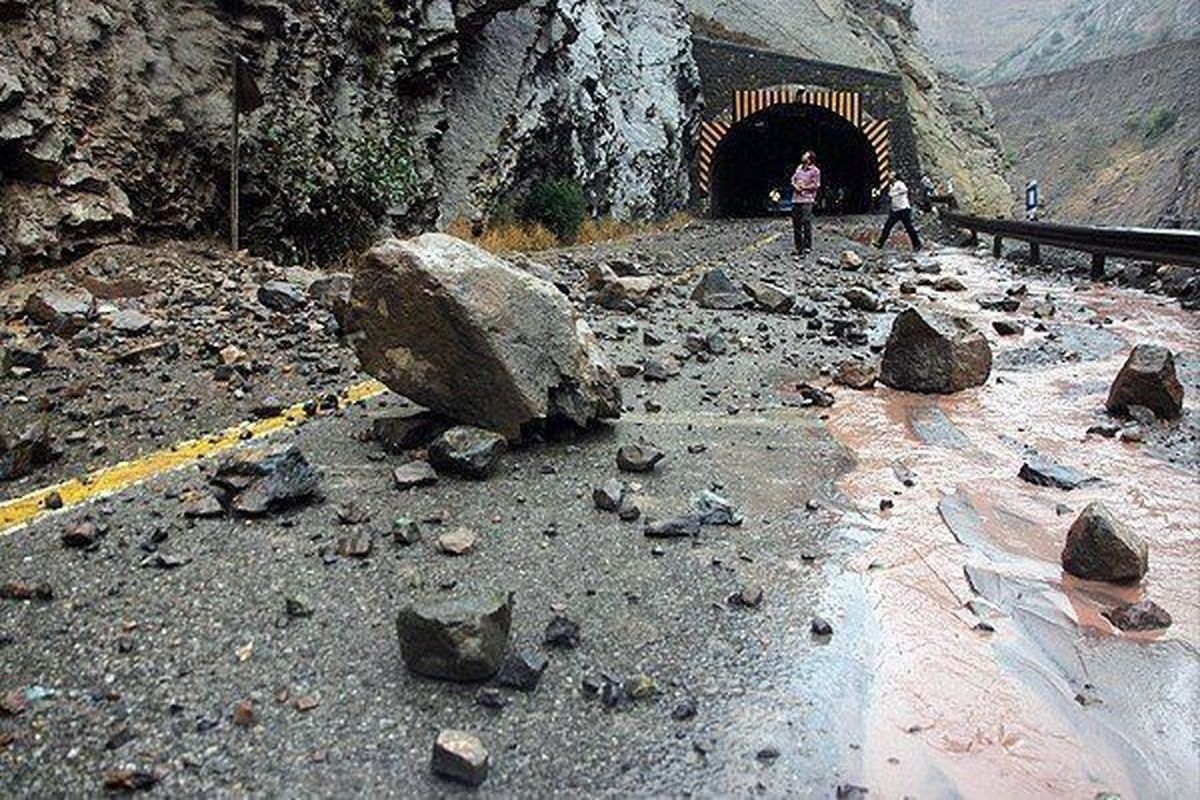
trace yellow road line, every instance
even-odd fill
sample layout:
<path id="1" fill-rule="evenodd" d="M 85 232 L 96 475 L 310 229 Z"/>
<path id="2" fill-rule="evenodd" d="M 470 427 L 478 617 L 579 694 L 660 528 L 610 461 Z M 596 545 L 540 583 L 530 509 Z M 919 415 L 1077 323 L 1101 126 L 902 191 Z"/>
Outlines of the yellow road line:
<path id="1" fill-rule="evenodd" d="M 114 493 L 154 476 L 194 464 L 204 458 L 224 452 L 246 441 L 259 438 L 296 425 L 308 418 L 303 402 L 290 407 L 276 417 L 243 423 L 209 436 L 182 442 L 140 458 L 94 471 L 85 477 L 38 489 L 24 496 L 0 503 L 0 537 L 46 513 L 44 504 L 47 497 L 55 492 L 59 493 L 65 508 L 105 495 Z M 369 380 L 349 387 L 339 397 L 339 406 L 343 407 L 365 401 L 386 391 L 386 387 L 377 381 Z"/>

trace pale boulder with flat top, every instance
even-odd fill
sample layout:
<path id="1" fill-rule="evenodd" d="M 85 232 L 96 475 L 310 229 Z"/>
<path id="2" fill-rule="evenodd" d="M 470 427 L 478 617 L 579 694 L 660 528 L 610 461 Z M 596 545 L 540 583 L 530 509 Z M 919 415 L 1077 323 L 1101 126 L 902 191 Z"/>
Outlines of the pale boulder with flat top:
<path id="1" fill-rule="evenodd" d="M 619 417 L 621 401 L 617 375 L 586 323 L 576 313 L 567 298 L 550 283 L 466 242 L 444 234 L 426 234 L 410 240 L 388 239 L 367 252 L 354 276 L 351 300 L 353 338 L 363 368 L 391 389 L 446 417 L 517 439 L 530 422 L 565 421 L 584 428 L 597 420 Z"/>

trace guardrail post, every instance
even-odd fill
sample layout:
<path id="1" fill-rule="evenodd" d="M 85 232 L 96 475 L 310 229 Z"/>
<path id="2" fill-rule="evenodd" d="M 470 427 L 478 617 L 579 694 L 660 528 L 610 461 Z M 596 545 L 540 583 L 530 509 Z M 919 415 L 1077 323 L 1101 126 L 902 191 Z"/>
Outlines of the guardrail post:
<path id="1" fill-rule="evenodd" d="M 1104 278 L 1106 259 L 1104 253 L 1092 253 L 1091 278 L 1098 281 Z"/>
<path id="2" fill-rule="evenodd" d="M 1037 242 L 1031 242 L 1029 246 L 1030 247 L 1029 254 L 1030 263 L 1035 266 L 1041 264 L 1040 251 L 1040 244 Z"/>
<path id="3" fill-rule="evenodd" d="M 1002 238 L 998 236 L 995 236 L 993 242 L 993 257 L 999 260 L 1002 256 Z"/>

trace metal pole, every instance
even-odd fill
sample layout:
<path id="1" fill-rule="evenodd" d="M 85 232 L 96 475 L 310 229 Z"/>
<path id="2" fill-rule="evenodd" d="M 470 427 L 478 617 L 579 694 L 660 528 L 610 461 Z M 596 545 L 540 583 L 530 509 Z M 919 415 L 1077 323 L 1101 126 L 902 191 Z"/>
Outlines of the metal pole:
<path id="1" fill-rule="evenodd" d="M 230 236 L 232 253 L 236 256 L 239 249 L 239 152 L 240 148 L 238 83 L 239 59 L 235 53 L 233 61 L 233 77 L 231 98 L 233 110 L 231 152 L 230 187 Z"/>

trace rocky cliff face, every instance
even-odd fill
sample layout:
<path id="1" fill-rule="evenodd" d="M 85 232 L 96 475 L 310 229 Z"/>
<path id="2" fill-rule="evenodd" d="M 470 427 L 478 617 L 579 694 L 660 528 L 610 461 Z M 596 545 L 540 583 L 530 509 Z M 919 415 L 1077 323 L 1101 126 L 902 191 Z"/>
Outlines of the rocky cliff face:
<path id="1" fill-rule="evenodd" d="M 228 203 L 231 62 L 235 50 L 245 55 L 265 94 L 265 107 L 246 118 L 243 206 L 251 241 L 313 257 L 313 231 L 345 232 L 338 219 L 349 206 L 384 210 L 415 225 L 485 213 L 515 187 L 553 171 L 582 181 L 596 212 L 626 215 L 662 212 L 679 206 L 687 196 L 687 156 L 698 113 L 698 90 L 683 9 L 678 2 L 639 3 L 634 0 L 221 0 L 74 0 L 70 5 L 28 0 L 0 0 L 0 260 L 9 275 L 31 265 L 62 260 L 103 243 L 140 233 L 182 235 L 221 231 Z"/>
<path id="2" fill-rule="evenodd" d="M 921 162 L 939 182 L 951 177 L 961 200 L 971 209 L 986 213 L 1008 210 L 1010 192 L 1004 181 L 1000 146 L 987 100 L 972 88 L 935 67 L 918 43 L 909 0 L 687 0 L 690 11 L 708 21 L 708 26 L 752 38 L 769 48 L 808 58 L 896 73 L 903 77 L 906 100 L 911 110 Z"/>

